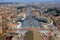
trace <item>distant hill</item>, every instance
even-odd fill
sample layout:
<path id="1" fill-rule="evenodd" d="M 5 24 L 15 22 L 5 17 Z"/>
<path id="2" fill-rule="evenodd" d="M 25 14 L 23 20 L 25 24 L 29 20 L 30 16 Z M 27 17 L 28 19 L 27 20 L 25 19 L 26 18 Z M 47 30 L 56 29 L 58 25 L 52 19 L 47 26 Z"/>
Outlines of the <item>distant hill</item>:
<path id="1" fill-rule="evenodd" d="M 13 2 L 1 2 L 0 4 L 13 4 Z"/>
<path id="2" fill-rule="evenodd" d="M 0 4 L 15 4 L 13 3 L 18 4 L 18 2 L 17 2 L 0 2 Z"/>

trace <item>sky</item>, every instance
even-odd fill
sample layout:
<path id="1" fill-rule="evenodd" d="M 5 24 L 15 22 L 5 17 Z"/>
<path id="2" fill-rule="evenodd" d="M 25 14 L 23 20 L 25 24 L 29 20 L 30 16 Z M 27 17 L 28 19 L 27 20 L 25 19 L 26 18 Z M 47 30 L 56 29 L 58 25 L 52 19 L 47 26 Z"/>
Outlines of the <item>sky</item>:
<path id="1" fill-rule="evenodd" d="M 0 2 L 55 2 L 53 1 L 57 2 L 60 2 L 60 0 L 0 0 Z"/>

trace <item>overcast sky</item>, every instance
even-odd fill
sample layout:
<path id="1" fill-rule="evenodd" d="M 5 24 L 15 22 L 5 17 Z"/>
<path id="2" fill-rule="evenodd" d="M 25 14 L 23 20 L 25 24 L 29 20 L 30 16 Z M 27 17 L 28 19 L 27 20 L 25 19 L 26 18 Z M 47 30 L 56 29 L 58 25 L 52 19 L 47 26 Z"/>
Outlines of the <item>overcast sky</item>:
<path id="1" fill-rule="evenodd" d="M 0 0 L 0 2 L 37 2 L 35 1 L 40 2 L 50 2 L 48 1 L 52 2 L 54 1 L 57 2 L 55 1 L 59 2 L 60 0 Z"/>

